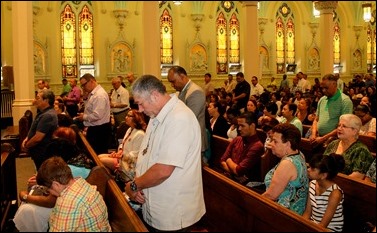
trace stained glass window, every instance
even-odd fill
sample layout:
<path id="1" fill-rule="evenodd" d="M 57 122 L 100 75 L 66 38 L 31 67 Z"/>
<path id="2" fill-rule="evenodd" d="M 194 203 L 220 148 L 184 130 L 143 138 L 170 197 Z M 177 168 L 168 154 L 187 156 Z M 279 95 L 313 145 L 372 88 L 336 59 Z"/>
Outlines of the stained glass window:
<path id="1" fill-rule="evenodd" d="M 164 64 L 173 64 L 173 22 L 168 10 L 166 9 L 165 9 L 162 14 L 160 18 L 160 24 L 161 44 L 161 63 Z"/>
<path id="2" fill-rule="evenodd" d="M 376 64 L 376 31 L 375 27 L 373 30 L 373 25 L 375 22 L 374 20 L 370 22 L 369 21 L 367 28 L 367 71 L 368 73 L 372 73 L 373 72 L 373 68 Z M 372 19 L 374 19 L 375 18 L 373 16 Z"/>
<path id="3" fill-rule="evenodd" d="M 64 7 L 60 16 L 61 29 L 62 57 L 62 78 L 76 78 L 78 74 L 78 69 L 84 68 L 94 72 L 93 26 L 93 17 L 88 6 L 82 3 L 82 7 L 78 6 L 72 8 L 70 4 L 64 5 Z M 81 11 L 77 14 L 73 9 L 80 9 Z"/>
<path id="4" fill-rule="evenodd" d="M 216 20 L 216 66 L 217 74 L 227 74 L 228 72 L 233 73 L 240 71 L 240 26 L 236 11 L 236 8 L 230 16 L 228 21 L 227 16 L 222 10 L 218 10 L 220 11 Z M 227 2 L 222 2 L 223 7 L 227 6 Z M 229 2 L 229 6 L 232 6 L 233 2 Z M 231 7 L 230 10 L 234 7 Z M 233 68 L 236 67 L 236 69 Z"/>
<path id="5" fill-rule="evenodd" d="M 286 72 L 287 65 L 291 64 L 295 64 L 295 30 L 294 15 L 291 9 L 287 3 L 283 3 L 280 7 L 276 14 L 276 21 L 275 25 L 276 29 L 276 53 L 277 73 L 281 74 Z"/>
<path id="6" fill-rule="evenodd" d="M 334 65 L 340 65 L 340 28 L 339 23 L 337 20 L 334 25 L 334 30 L 333 47 L 334 61 Z"/>

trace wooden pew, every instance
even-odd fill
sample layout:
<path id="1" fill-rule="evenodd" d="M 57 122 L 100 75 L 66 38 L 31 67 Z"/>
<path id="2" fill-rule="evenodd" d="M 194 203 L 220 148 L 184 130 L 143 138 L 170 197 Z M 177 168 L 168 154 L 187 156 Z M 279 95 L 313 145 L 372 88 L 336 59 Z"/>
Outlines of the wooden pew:
<path id="1" fill-rule="evenodd" d="M 14 215 L 18 207 L 17 180 L 16 171 L 16 163 L 15 159 L 16 155 L 14 147 L 8 143 L 2 143 L 1 146 L 1 232 L 3 232 L 6 223 L 8 219 L 13 218 Z"/>
<path id="2" fill-rule="evenodd" d="M 232 180 L 208 167 L 203 167 L 203 179 L 204 195 L 206 206 L 206 213 L 202 220 L 207 227 L 208 231 L 235 232 L 270 232 L 274 231 L 279 232 L 285 231 L 294 232 L 322 232 L 328 230 L 310 221 L 280 205 L 266 198 L 244 186 Z"/>
<path id="3" fill-rule="evenodd" d="M 367 222 L 376 223 L 376 204 L 375 200 L 376 196 L 376 185 L 366 184 L 362 181 L 350 178 L 349 176 L 339 173 L 335 180 L 336 183 L 343 189 L 345 196 L 344 208 L 345 220 L 345 231 L 360 231 L 361 225 Z M 211 145 L 213 151 L 211 158 L 215 161 L 219 161 L 219 157 L 224 153 L 223 148 L 226 147 L 227 142 L 223 138 L 214 136 Z M 309 139 L 302 138 L 301 142 L 300 149 L 304 154 L 307 160 L 311 158 L 313 154 L 313 149 L 309 140 Z M 264 174 L 269 171 L 269 167 L 273 167 L 274 162 L 269 161 L 270 156 L 275 156 L 270 154 L 265 154 L 262 158 L 262 169 L 264 166 Z M 221 170 L 218 163 L 214 163 L 212 168 L 218 171 Z M 317 150 L 324 150 L 324 148 L 317 148 Z M 267 155 L 267 159 L 263 157 Z"/>
<path id="4" fill-rule="evenodd" d="M 104 193 L 103 196 L 108 209 L 109 221 L 113 232 L 146 232 L 148 231 L 146 227 L 143 222 L 129 204 L 126 199 L 122 192 L 114 180 L 110 178 L 111 176 L 110 174 L 103 164 L 99 159 L 97 155 L 91 146 L 86 139 L 85 135 L 80 131 L 76 128 L 71 126 L 78 134 L 78 140 L 77 142 L 79 146 L 83 146 L 87 150 L 88 154 L 93 160 L 97 166 L 101 167 L 102 169 L 106 171 L 107 175 L 108 176 L 104 176 L 100 179 L 95 180 L 90 182 L 101 183 L 102 181 L 100 192 Z M 102 184 L 106 181 L 106 185 Z"/>
<path id="5" fill-rule="evenodd" d="M 363 135 L 359 135 L 359 140 L 365 144 L 374 157 L 376 157 L 376 137 L 369 136 Z"/>
<path id="6" fill-rule="evenodd" d="M 364 181 L 352 178 L 346 175 L 339 173 L 335 179 L 335 182 L 340 186 L 344 193 L 344 205 L 343 203 L 345 223 L 343 231 L 348 232 L 360 232 L 364 224 L 368 222 L 376 224 L 376 185 L 368 183 Z"/>
<path id="7" fill-rule="evenodd" d="M 126 200 L 119 188 L 115 182 L 110 176 L 106 168 L 102 166 L 95 166 L 91 171 L 89 175 L 86 180 L 90 183 L 97 186 L 97 190 L 100 192 L 103 197 L 108 208 L 109 221 L 113 232 L 130 232 L 128 231 L 136 232 L 147 231 L 146 227 L 145 227 L 140 218 L 133 217 L 127 219 L 127 216 L 133 216 L 134 214 L 133 209 L 129 205 Z"/>

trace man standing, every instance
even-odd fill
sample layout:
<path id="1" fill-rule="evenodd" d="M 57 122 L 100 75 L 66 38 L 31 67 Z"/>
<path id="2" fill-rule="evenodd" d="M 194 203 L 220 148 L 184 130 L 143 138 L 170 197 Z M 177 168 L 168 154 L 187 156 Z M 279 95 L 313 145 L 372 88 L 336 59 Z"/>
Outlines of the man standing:
<path id="1" fill-rule="evenodd" d="M 179 92 L 178 97 L 181 100 L 193 111 L 199 122 L 201 128 L 202 144 L 202 148 L 201 150 L 203 154 L 209 147 L 206 130 L 205 118 L 206 106 L 206 100 L 204 92 L 202 88 L 187 77 L 187 74 L 184 68 L 179 66 L 175 66 L 169 69 L 168 76 L 168 80 L 171 84 L 174 89 Z M 204 162 L 207 163 L 209 158 L 203 157 Z"/>
<path id="2" fill-rule="evenodd" d="M 263 144 L 260 140 L 256 133 L 257 119 L 254 113 L 250 112 L 246 112 L 237 118 L 238 127 L 240 136 L 238 136 L 231 141 L 221 159 L 221 165 L 223 169 L 227 174 L 235 178 L 242 183 L 246 183 L 248 180 L 253 181 L 262 181 L 264 177 L 261 177 L 261 157 L 264 153 L 264 148 Z"/>
<path id="3" fill-rule="evenodd" d="M 71 88 L 70 84 L 69 84 L 67 79 L 65 78 L 63 78 L 62 81 L 63 86 L 62 93 L 60 96 L 63 97 L 65 96 L 70 92 Z"/>
<path id="4" fill-rule="evenodd" d="M 237 84 L 233 92 L 233 100 L 236 109 L 240 110 L 240 112 L 243 112 L 245 110 L 248 100 L 250 96 L 250 90 L 251 88 L 249 83 L 245 80 L 244 75 L 242 72 L 238 72 L 236 76 Z"/>
<path id="5" fill-rule="evenodd" d="M 232 93 L 237 83 L 237 81 L 233 80 L 233 76 L 232 74 L 228 74 L 228 82 L 226 88 L 225 86 L 225 91 L 228 93 Z"/>
<path id="6" fill-rule="evenodd" d="M 75 78 L 71 78 L 69 81 L 69 83 L 71 87 L 71 89 L 68 94 L 63 99 L 67 111 L 72 118 L 76 117 L 78 112 L 78 105 L 80 102 L 81 94 L 81 90 L 77 85 L 77 81 Z"/>
<path id="7" fill-rule="evenodd" d="M 37 171 L 45 159 L 46 159 L 44 155 L 47 146 L 50 142 L 52 137 L 53 132 L 57 129 L 58 125 L 58 118 L 56 112 L 53 107 L 54 106 L 55 96 L 51 90 L 43 89 L 38 92 L 33 103 L 38 110 L 36 117 L 33 122 L 27 136 L 22 143 L 22 149 L 28 151 L 35 164 Z"/>
<path id="8" fill-rule="evenodd" d="M 283 78 L 281 82 L 280 81 L 280 85 L 279 90 L 282 91 L 289 90 L 290 86 L 289 88 L 289 80 L 287 79 L 287 75 L 285 74 L 283 74 Z"/>
<path id="9" fill-rule="evenodd" d="M 210 73 L 206 73 L 204 76 L 204 80 L 205 82 L 204 87 L 204 91 L 207 99 L 210 95 L 214 93 L 215 89 L 215 88 L 212 82 L 211 81 L 211 75 Z"/>
<path id="10" fill-rule="evenodd" d="M 129 94 L 128 90 L 124 88 L 121 84 L 121 78 L 119 75 L 118 77 L 114 77 L 112 80 L 112 85 L 114 89 L 111 96 L 111 104 L 110 102 L 111 111 L 113 114 L 115 123 L 114 127 L 115 129 L 119 126 L 122 121 L 125 121 L 125 117 L 127 113 L 130 108 L 129 98 Z"/>
<path id="11" fill-rule="evenodd" d="M 250 88 L 251 86 L 250 95 L 250 96 L 254 96 L 258 98 L 259 98 L 262 93 L 264 92 L 264 88 L 258 81 L 258 77 L 254 76 L 251 79 L 252 86 L 251 84 Z"/>
<path id="12" fill-rule="evenodd" d="M 189 227 L 198 222 L 205 213 L 205 208 L 202 179 L 201 148 L 201 135 L 199 123 L 193 112 L 174 94 L 170 95 L 166 92 L 166 88 L 161 81 L 152 75 L 144 75 L 135 81 L 132 87 L 135 102 L 139 107 L 139 111 L 143 112 L 151 118 L 139 153 L 136 165 L 136 178 L 132 181 L 127 183 L 125 189 L 131 200 L 142 203 L 142 212 L 144 220 L 151 231 L 189 231 Z"/>
<path id="13" fill-rule="evenodd" d="M 107 153 L 110 145 L 111 136 L 112 134 L 111 130 L 110 117 L 110 102 L 108 94 L 96 81 L 93 75 L 86 73 L 80 79 L 81 86 L 84 91 L 88 93 L 88 99 L 85 105 L 84 113 L 80 113 L 77 117 L 78 121 L 83 121 L 83 123 L 87 128 L 86 138 L 97 154 Z"/>
<path id="14" fill-rule="evenodd" d="M 137 105 L 134 104 L 134 101 L 131 86 L 132 88 L 132 85 L 135 80 L 135 78 L 134 73 L 131 72 L 127 74 L 126 79 L 127 79 L 129 83 L 126 88 L 127 89 L 129 93 L 129 97 L 130 107 L 133 109 L 137 109 Z"/>
<path id="15" fill-rule="evenodd" d="M 321 88 L 324 95 L 319 101 L 317 107 L 316 113 L 316 117 L 313 122 L 312 127 L 312 133 L 310 138 L 314 147 L 315 146 L 322 145 L 329 138 L 337 135 L 337 126 L 339 121 L 339 117 L 344 114 L 352 113 L 353 109 L 353 104 L 350 98 L 339 90 L 337 87 L 337 78 L 332 74 L 327 74 L 323 76 L 321 84 Z"/>

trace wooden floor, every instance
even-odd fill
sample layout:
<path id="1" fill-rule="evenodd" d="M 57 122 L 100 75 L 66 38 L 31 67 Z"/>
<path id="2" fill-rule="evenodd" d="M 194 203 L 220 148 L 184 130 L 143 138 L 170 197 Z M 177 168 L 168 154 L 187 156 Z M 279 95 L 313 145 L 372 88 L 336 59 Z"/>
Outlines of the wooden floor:
<path id="1" fill-rule="evenodd" d="M 36 172 L 34 163 L 30 157 L 26 157 L 22 158 L 16 158 L 16 162 L 17 180 L 17 187 L 18 193 L 22 190 L 26 190 L 27 188 L 27 181 L 31 176 L 35 174 L 35 172 Z"/>

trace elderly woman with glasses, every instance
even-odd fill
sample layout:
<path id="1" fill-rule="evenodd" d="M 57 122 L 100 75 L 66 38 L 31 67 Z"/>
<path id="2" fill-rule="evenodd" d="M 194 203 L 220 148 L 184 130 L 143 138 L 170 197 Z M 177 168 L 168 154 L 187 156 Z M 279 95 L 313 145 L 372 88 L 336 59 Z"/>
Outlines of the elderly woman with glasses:
<path id="1" fill-rule="evenodd" d="M 363 179 L 373 161 L 373 157 L 365 144 L 358 140 L 360 130 L 362 123 L 359 117 L 353 114 L 342 114 L 339 119 L 339 123 L 337 129 L 337 133 L 338 139 L 335 140 L 328 144 L 324 153 L 326 155 L 333 153 L 343 156 L 345 160 L 345 168 L 341 172 L 354 178 Z"/>

